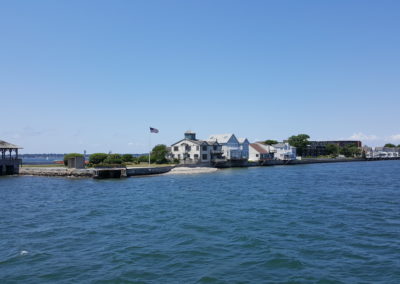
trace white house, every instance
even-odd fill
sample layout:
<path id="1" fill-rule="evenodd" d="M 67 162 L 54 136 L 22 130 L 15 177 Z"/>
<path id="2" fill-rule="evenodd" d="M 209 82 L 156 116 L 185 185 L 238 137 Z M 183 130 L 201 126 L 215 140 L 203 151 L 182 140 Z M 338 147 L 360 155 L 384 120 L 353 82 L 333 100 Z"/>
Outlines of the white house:
<path id="1" fill-rule="evenodd" d="M 258 162 L 262 162 L 266 160 L 272 160 L 274 155 L 275 154 L 271 153 L 272 146 L 263 144 L 261 143 L 251 143 L 249 147 L 249 160 L 252 161 Z"/>
<path id="2" fill-rule="evenodd" d="M 289 143 L 279 143 L 277 144 L 271 145 L 271 152 L 274 152 L 274 159 L 281 160 L 295 160 L 296 158 L 296 147 L 290 146 Z"/>
<path id="3" fill-rule="evenodd" d="M 171 159 L 177 159 L 183 164 L 210 164 L 216 159 L 222 159 L 222 146 L 218 142 L 214 141 L 208 141 L 200 140 L 196 139 L 196 135 L 194 132 L 186 131 L 183 139 L 171 145 Z"/>
<path id="4" fill-rule="evenodd" d="M 241 139 L 242 143 L 238 140 L 234 134 L 220 134 L 216 135 L 211 135 L 208 140 L 209 143 L 213 142 L 217 142 L 218 144 L 222 146 L 223 157 L 228 160 L 247 160 L 249 156 L 249 142 L 246 138 Z"/>

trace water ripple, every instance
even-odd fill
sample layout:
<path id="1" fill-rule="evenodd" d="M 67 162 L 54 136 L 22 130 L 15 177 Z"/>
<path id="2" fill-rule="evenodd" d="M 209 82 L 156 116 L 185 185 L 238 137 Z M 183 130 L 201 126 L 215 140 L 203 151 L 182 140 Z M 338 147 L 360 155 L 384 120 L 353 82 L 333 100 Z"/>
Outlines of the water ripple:
<path id="1" fill-rule="evenodd" d="M 397 177 L 400 170 L 400 162 L 388 162 L 332 164 L 224 170 L 212 175 L 180 176 L 164 176 L 115 180 L 72 179 L 37 177 L 0 177 L 0 277 L 1 283 L 394 283 L 400 283 L 400 181 Z"/>

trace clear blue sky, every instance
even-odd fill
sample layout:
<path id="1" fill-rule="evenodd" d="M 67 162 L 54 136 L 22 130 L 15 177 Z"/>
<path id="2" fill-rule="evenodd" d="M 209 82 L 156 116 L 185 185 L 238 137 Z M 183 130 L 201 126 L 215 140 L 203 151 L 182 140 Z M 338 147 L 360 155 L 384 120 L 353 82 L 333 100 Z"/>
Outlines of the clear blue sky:
<path id="1" fill-rule="evenodd" d="M 1 116 L 0 139 L 24 146 L 24 153 L 58 152 L 122 152 L 139 153 L 148 151 L 148 126 L 157 127 L 161 133 L 152 135 L 152 144 L 170 144 L 180 139 L 184 131 L 190 129 L 198 133 L 199 138 L 206 138 L 211 134 L 232 132 L 251 141 L 268 138 L 282 140 L 293 134 L 306 133 L 314 139 L 360 138 L 370 146 L 389 141 L 400 145 L 400 16 L 400 1 L 231 1 L 111 1 L 0 1 L 0 80 Z"/>

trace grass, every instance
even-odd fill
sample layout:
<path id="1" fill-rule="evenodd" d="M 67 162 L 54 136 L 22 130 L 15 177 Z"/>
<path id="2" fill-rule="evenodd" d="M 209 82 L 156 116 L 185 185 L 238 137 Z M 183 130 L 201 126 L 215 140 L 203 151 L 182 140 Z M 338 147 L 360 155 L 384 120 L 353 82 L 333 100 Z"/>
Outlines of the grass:
<path id="1" fill-rule="evenodd" d="M 55 167 L 59 168 L 62 167 L 66 167 L 62 164 L 50 164 L 38 165 L 34 165 L 24 164 L 20 167 L 39 167 L 37 168 L 43 167 L 50 168 Z"/>

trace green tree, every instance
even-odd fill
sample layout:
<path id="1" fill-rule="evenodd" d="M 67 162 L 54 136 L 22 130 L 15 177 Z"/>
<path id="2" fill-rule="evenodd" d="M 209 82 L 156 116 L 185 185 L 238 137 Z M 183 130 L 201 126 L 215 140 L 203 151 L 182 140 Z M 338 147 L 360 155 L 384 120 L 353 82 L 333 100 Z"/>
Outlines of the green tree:
<path id="1" fill-rule="evenodd" d="M 384 147 L 391 148 L 395 148 L 396 146 L 395 145 L 391 143 L 388 143 L 384 145 Z"/>
<path id="2" fill-rule="evenodd" d="M 167 146 L 163 144 L 158 144 L 160 145 L 156 145 L 152 150 L 151 155 L 152 160 L 156 161 L 155 162 L 155 163 L 160 164 L 167 163 L 168 161 L 166 157 L 167 157 L 168 151 Z"/>
<path id="3" fill-rule="evenodd" d="M 296 147 L 297 154 L 300 156 L 302 156 L 304 152 L 304 151 L 309 143 L 308 138 L 309 140 L 310 136 L 306 134 L 297 134 L 299 135 L 294 135 L 288 138 L 288 141 L 291 146 Z"/>
<path id="4" fill-rule="evenodd" d="M 94 153 L 89 156 L 89 163 L 94 164 L 99 164 L 103 162 L 108 156 L 108 154 L 104 153 Z"/>
<path id="5" fill-rule="evenodd" d="M 134 160 L 134 158 L 132 154 L 126 154 L 122 155 L 122 161 L 125 162 L 133 162 Z"/>
<path id="6" fill-rule="evenodd" d="M 271 145 L 278 144 L 278 141 L 269 139 L 263 142 L 263 143 L 267 145 Z"/>
<path id="7" fill-rule="evenodd" d="M 339 152 L 339 146 L 335 144 L 330 144 L 326 145 L 326 151 L 328 155 L 331 155 L 335 157 L 338 156 Z"/>
<path id="8" fill-rule="evenodd" d="M 70 154 L 65 154 L 63 159 L 65 167 L 66 165 L 67 167 L 68 161 L 69 158 L 79 157 L 83 157 L 83 155 L 79 153 L 68 153 Z"/>
<path id="9" fill-rule="evenodd" d="M 361 149 L 353 145 L 348 145 L 346 146 L 341 148 L 339 153 L 347 157 L 352 157 L 359 156 L 361 153 Z"/>

